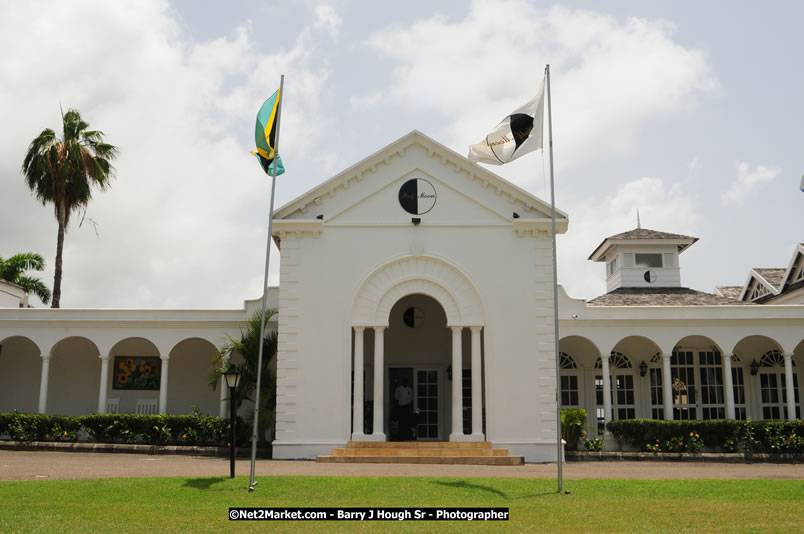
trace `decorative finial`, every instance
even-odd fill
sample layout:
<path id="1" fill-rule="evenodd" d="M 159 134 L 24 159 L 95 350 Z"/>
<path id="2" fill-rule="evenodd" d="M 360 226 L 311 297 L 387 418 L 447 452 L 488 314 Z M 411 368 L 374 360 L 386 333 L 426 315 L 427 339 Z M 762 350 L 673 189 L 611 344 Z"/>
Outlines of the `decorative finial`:
<path id="1" fill-rule="evenodd" d="M 641 225 L 640 218 L 639 210 L 637 207 L 637 229 L 641 229 Z"/>

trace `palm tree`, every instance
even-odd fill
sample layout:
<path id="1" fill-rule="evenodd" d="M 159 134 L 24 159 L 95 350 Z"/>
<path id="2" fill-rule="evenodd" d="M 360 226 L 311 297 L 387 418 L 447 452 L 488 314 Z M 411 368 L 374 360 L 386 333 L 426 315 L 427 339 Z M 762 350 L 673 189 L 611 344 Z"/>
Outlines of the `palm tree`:
<path id="1" fill-rule="evenodd" d="M 115 173 L 110 162 L 118 155 L 118 149 L 114 146 L 103 142 L 103 132 L 89 130 L 89 123 L 83 120 L 77 110 L 70 109 L 63 117 L 63 138 L 57 137 L 54 131 L 48 128 L 42 131 L 31 143 L 25 156 L 22 169 L 27 184 L 41 204 L 53 203 L 58 224 L 57 246 L 52 301 L 52 308 L 60 308 L 63 243 L 72 212 L 87 206 L 91 196 L 93 185 L 104 191 Z"/>
<path id="2" fill-rule="evenodd" d="M 219 354 L 213 362 L 209 377 L 210 385 L 214 391 L 223 373 L 230 368 L 231 362 L 226 357 L 234 353 L 240 354 L 243 361 L 237 365 L 241 375 L 236 404 L 239 409 L 244 399 L 254 403 L 256 397 L 260 331 L 262 311 L 257 311 L 250 318 L 246 330 L 242 331 L 239 339 L 229 336 L 227 341 L 220 349 Z M 259 428 L 263 430 L 274 427 L 276 404 L 276 378 L 269 366 L 277 351 L 277 330 L 268 328 L 268 323 L 277 312 L 277 309 L 266 309 L 263 348 L 262 375 L 260 379 L 260 413 Z M 260 441 L 262 441 L 264 434 L 260 434 Z"/>
<path id="3" fill-rule="evenodd" d="M 49 302 L 51 295 L 49 288 L 39 279 L 24 275 L 24 271 L 29 270 L 43 271 L 45 266 L 42 256 L 36 253 L 28 252 L 15 254 L 7 259 L 0 258 L 0 279 L 2 279 L 20 286 L 27 294 L 34 293 L 45 305 Z"/>

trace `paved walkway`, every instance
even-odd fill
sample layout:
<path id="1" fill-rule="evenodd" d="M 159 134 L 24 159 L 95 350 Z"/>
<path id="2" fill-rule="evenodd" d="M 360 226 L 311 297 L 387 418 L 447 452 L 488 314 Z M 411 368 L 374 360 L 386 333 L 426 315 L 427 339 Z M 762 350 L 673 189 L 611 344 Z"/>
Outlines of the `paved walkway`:
<path id="1" fill-rule="evenodd" d="M 113 453 L 54 452 L 48 451 L 0 451 L 0 480 L 71 479 L 86 478 L 137 477 L 198 477 L 229 476 L 229 460 L 224 458 L 172 455 L 153 455 Z M 711 478 L 716 479 L 787 479 L 804 480 L 804 464 L 773 464 L 769 463 L 741 464 L 697 462 L 646 462 L 613 461 L 609 462 L 572 462 L 564 465 L 564 479 L 591 478 L 677 479 Z M 557 464 L 530 464 L 515 466 L 412 465 L 406 464 L 327 464 L 311 461 L 257 460 L 256 472 L 258 476 L 389 476 L 472 477 L 553 478 L 557 476 Z M 249 459 L 237 459 L 236 471 L 238 475 L 249 475 Z"/>

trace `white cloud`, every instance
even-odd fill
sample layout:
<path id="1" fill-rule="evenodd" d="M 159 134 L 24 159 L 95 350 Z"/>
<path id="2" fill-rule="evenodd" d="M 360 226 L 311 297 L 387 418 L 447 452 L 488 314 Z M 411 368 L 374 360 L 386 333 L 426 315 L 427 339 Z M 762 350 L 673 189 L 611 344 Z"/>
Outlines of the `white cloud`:
<path id="1" fill-rule="evenodd" d="M 657 118 L 688 108 L 695 97 L 718 87 L 703 51 L 683 47 L 672 40 L 673 27 L 666 22 L 632 18 L 621 20 L 599 13 L 556 7 L 544 10 L 519 0 L 491 2 L 474 1 L 465 19 L 454 21 L 437 15 L 419 21 L 408 28 L 381 28 L 370 37 L 367 45 L 396 63 L 393 86 L 384 93 L 384 101 L 371 93 L 361 102 L 373 102 L 381 108 L 396 102 L 442 115 L 444 127 L 436 137 L 459 150 L 480 138 L 506 114 L 531 98 L 543 75 L 543 65 L 551 63 L 555 136 L 561 139 L 561 154 L 557 158 L 558 165 L 568 167 L 613 151 L 626 152 L 632 149 L 641 129 Z"/>
<path id="2" fill-rule="evenodd" d="M 332 7 L 324 5 L 320 5 L 315 8 L 315 12 L 317 20 L 314 24 L 315 29 L 324 29 L 329 32 L 331 37 L 336 41 L 339 37 L 339 30 L 343 20 L 341 18 Z"/>
<path id="3" fill-rule="evenodd" d="M 679 183 L 668 184 L 661 178 L 643 177 L 620 186 L 615 193 L 602 199 L 586 199 L 568 207 L 570 215 L 570 228 L 567 236 L 558 238 L 559 282 L 564 285 L 571 296 L 590 299 L 606 292 L 604 265 L 587 260 L 589 256 L 605 237 L 637 228 L 637 208 L 640 214 L 642 228 L 688 235 L 696 235 L 698 224 L 697 212 L 694 198 L 685 192 Z"/>
<path id="4" fill-rule="evenodd" d="M 747 198 L 755 193 L 761 186 L 774 180 L 780 174 L 780 169 L 776 167 L 767 167 L 763 165 L 756 165 L 752 170 L 749 163 L 741 161 L 735 162 L 737 174 L 737 179 L 726 192 L 722 195 L 721 200 L 724 205 L 742 206 Z"/>
<path id="5" fill-rule="evenodd" d="M 0 256 L 30 250 L 42 253 L 50 266 L 40 279 L 51 284 L 56 232 L 51 206 L 39 207 L 25 186 L 19 170 L 27 145 L 44 126 L 60 131 L 59 104 L 79 109 L 93 127 L 105 131 L 107 141 L 120 147 L 116 178 L 109 191 L 95 194 L 87 215 L 98 222 L 99 240 L 90 226 L 72 224 L 65 241 L 62 306 L 155 307 L 232 307 L 261 294 L 268 194 L 267 182 L 250 154 L 251 138 L 233 136 L 230 132 L 252 132 L 257 106 L 278 87 L 280 73 L 287 72 L 294 110 L 281 125 L 289 159 L 300 159 L 327 126 L 320 118 L 328 71 L 316 55 L 317 44 L 337 29 L 338 16 L 326 8 L 290 43 L 280 43 L 268 53 L 256 49 L 248 22 L 229 35 L 198 44 L 184 36 L 167 1 L 121 4 L 110 2 L 0 3 L 0 48 L 8 52 L 0 66 L 0 106 L 6 126 L 0 133 L 0 185 L 2 236 Z"/>

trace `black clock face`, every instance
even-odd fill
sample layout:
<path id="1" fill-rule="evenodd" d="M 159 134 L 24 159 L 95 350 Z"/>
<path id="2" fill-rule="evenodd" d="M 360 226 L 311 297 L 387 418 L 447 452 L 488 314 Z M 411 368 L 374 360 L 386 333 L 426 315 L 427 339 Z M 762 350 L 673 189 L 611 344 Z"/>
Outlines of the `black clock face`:
<path id="1" fill-rule="evenodd" d="M 647 272 L 646 270 L 643 276 L 644 280 L 648 283 L 653 283 L 656 281 L 657 277 L 656 273 L 653 271 L 648 270 Z"/>
<path id="2" fill-rule="evenodd" d="M 407 180 L 400 188 L 399 193 L 399 201 L 402 208 L 409 213 L 415 215 L 420 215 L 429 212 L 435 204 L 436 200 L 436 192 L 433 186 L 428 181 L 418 178 Z"/>

